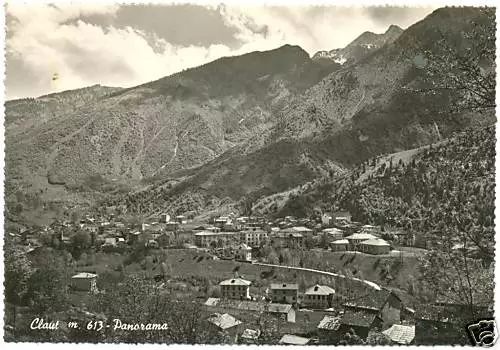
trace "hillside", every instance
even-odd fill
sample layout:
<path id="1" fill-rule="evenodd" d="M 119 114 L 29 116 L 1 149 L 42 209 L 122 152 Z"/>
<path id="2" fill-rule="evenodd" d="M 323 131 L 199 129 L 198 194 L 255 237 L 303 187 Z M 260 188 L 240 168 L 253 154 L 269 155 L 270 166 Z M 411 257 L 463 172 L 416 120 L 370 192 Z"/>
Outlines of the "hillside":
<path id="1" fill-rule="evenodd" d="M 133 88 L 101 91 L 105 88 L 93 87 L 81 90 L 77 93 L 67 92 L 33 99 L 10 101 L 6 104 L 7 135 L 6 142 L 8 179 L 27 180 L 45 185 L 50 189 L 52 185 L 63 185 L 67 188 L 75 188 L 93 176 L 101 176 L 109 181 L 132 181 L 181 169 L 196 167 L 269 128 L 274 122 L 274 114 L 292 96 L 299 94 L 335 69 L 338 65 L 316 65 L 300 47 L 287 45 L 269 52 L 255 52 L 236 57 L 226 57 L 197 68 L 187 70 L 162 79 Z M 77 94 L 78 104 L 72 97 Z"/>
<path id="2" fill-rule="evenodd" d="M 471 127 L 491 124 L 495 119 L 492 109 L 481 113 L 449 110 L 462 96 L 459 90 L 424 92 L 431 78 L 419 63 L 429 51 L 451 61 L 456 54 L 494 43 L 490 36 L 484 37 L 478 27 L 491 25 L 487 10 L 468 8 L 444 8 L 434 12 L 402 33 L 394 26 L 381 36 L 366 32 L 353 42 L 353 46 L 376 42 L 380 47 L 353 64 L 343 66 L 332 61 L 328 64 L 312 59 L 301 47 L 286 45 L 275 50 L 225 58 L 136 87 L 118 90 L 75 106 L 72 110 L 26 128 L 16 122 L 16 108 L 24 108 L 23 102 L 7 104 L 6 114 L 10 124 L 6 139 L 6 161 L 8 188 L 14 189 L 21 185 L 42 192 L 51 199 L 63 194 L 105 189 L 113 198 L 104 198 L 104 204 L 122 205 L 132 212 L 152 214 L 165 210 L 178 212 L 211 210 L 222 204 L 248 209 L 261 198 L 293 189 L 317 178 L 342 176 L 350 167 L 379 155 L 420 147 Z M 452 47 L 451 51 L 442 52 L 443 41 Z M 485 62 L 488 70 L 494 62 Z"/>
<path id="3" fill-rule="evenodd" d="M 425 72 L 414 63 L 414 58 L 421 52 L 432 50 L 439 52 L 437 38 L 443 37 L 459 50 L 471 46 L 470 37 L 462 36 L 463 32 L 476 33 L 474 26 L 485 21 L 483 11 L 467 8 L 448 8 L 438 10 L 402 33 L 393 43 L 387 44 L 359 63 L 335 71 L 294 99 L 290 99 L 284 108 L 276 113 L 277 122 L 258 136 L 251 138 L 243 145 L 227 152 L 207 165 L 184 174 L 186 178 L 176 184 L 170 182 L 166 188 L 161 182 L 144 190 L 116 200 L 132 208 L 148 211 L 147 207 L 152 206 L 157 210 L 197 211 L 210 203 L 221 201 L 239 204 L 246 208 L 273 194 L 290 190 L 327 174 L 334 177 L 344 174 L 346 169 L 375 156 L 420 147 L 450 136 L 467 128 L 491 124 L 495 119 L 493 110 L 482 114 L 466 111 L 450 111 L 450 107 L 458 96 L 458 91 L 429 94 L 421 93 L 420 88 L 426 84 Z"/>
<path id="4" fill-rule="evenodd" d="M 286 138 L 312 138 L 328 147 L 328 143 L 347 137 L 360 149 L 353 163 L 380 153 L 387 153 L 420 146 L 436 140 L 441 136 L 446 137 L 472 123 L 478 123 L 477 118 L 467 113 L 451 110 L 458 97 L 458 91 L 435 91 L 431 94 L 422 93 L 428 86 L 426 71 L 415 62 L 429 51 L 442 56 L 443 60 L 449 58 L 451 67 L 453 55 L 458 55 L 468 48 L 473 52 L 481 50 L 481 45 L 492 46 L 495 42 L 480 36 L 478 26 L 488 26 L 488 17 L 480 9 L 464 8 L 443 8 L 436 11 L 421 21 L 408 28 L 393 42 L 376 51 L 358 64 L 345 67 L 333 73 L 314 86 L 298 99 L 291 102 L 287 109 L 281 113 L 281 118 L 272 133 L 270 140 Z M 494 113 L 492 109 L 489 114 L 481 117 L 488 124 L 494 120 Z M 455 50 L 455 52 L 442 51 L 443 41 Z M 329 148 L 334 157 L 336 149 Z M 435 134 L 437 124 L 440 135 Z M 491 67 L 495 62 L 488 62 Z"/>
<path id="5" fill-rule="evenodd" d="M 484 254 L 492 254 L 494 235 L 495 146 L 496 142 L 494 126 L 473 130 L 468 130 L 450 139 L 411 151 L 406 151 L 371 159 L 356 166 L 347 176 L 331 179 L 326 177 L 308 185 L 287 196 L 288 200 L 277 210 L 278 215 L 315 215 L 315 212 L 326 212 L 342 208 L 351 211 L 354 220 L 383 226 L 396 227 L 427 233 L 445 233 L 454 228 L 459 232 L 468 232 L 476 244 L 482 248 Z"/>

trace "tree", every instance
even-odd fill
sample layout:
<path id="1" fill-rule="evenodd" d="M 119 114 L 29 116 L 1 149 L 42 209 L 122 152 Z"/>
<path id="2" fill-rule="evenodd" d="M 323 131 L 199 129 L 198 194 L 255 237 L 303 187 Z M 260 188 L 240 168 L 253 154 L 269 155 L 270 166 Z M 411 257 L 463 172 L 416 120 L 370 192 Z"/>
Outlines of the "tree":
<path id="1" fill-rule="evenodd" d="M 62 310 L 66 307 L 68 299 L 68 272 L 62 258 L 53 254 L 53 252 L 47 252 L 44 256 L 40 258 L 40 262 L 37 268 L 31 275 L 27 283 L 27 287 L 26 297 L 34 310 L 38 312 L 57 311 Z"/>
<path id="2" fill-rule="evenodd" d="M 424 302 L 434 302 L 437 300 L 441 300 L 451 305 L 455 305 L 465 310 L 460 316 L 467 316 L 467 321 L 472 321 L 477 318 L 482 316 L 479 311 L 482 306 L 493 305 L 494 281 L 494 270 L 493 266 L 487 267 L 483 267 L 480 261 L 464 256 L 463 252 L 455 251 L 446 251 L 434 250 L 425 255 L 419 263 L 420 279 L 419 277 L 420 287 L 417 296 Z"/>
<path id="3" fill-rule="evenodd" d="M 5 300 L 16 305 L 22 304 L 27 290 L 29 278 L 33 271 L 33 267 L 26 254 L 18 247 L 9 240 L 5 240 L 6 243 L 4 249 L 5 260 L 4 264 L 5 270 L 4 280 L 5 292 Z"/>
<path id="4" fill-rule="evenodd" d="M 86 251 L 91 247 L 91 242 L 92 240 L 90 235 L 87 231 L 79 230 L 71 236 L 69 249 L 75 260 L 79 259 L 81 254 Z"/>
<path id="5" fill-rule="evenodd" d="M 453 93 L 455 97 L 453 105 L 457 106 L 459 111 L 464 109 L 480 111 L 495 109 L 495 89 L 496 85 L 495 64 L 495 31 L 495 8 L 478 8 L 474 10 L 480 13 L 470 24 L 469 30 L 461 33 L 461 43 L 458 43 L 443 33 L 439 33 L 439 38 L 432 50 L 425 50 L 425 57 L 423 64 L 427 80 L 430 84 L 430 88 L 424 92 L 436 93 L 443 91 Z"/>
<path id="6" fill-rule="evenodd" d="M 169 291 L 158 287 L 153 281 L 138 277 L 127 277 L 125 280 L 107 293 L 98 295 L 90 306 L 93 312 L 105 315 L 108 320 L 119 319 L 124 323 L 152 323 L 167 324 L 169 329 L 160 331 L 131 331 L 109 329 L 105 330 L 106 339 L 119 342 L 151 342 L 155 343 L 160 342 L 170 344 L 188 344 L 217 343 L 221 341 L 220 335 L 213 332 L 205 325 L 205 318 L 198 304 L 171 299 Z"/>
<path id="7" fill-rule="evenodd" d="M 352 329 L 346 333 L 342 340 L 338 343 L 341 345 L 382 345 L 391 345 L 391 341 L 383 334 L 379 330 L 375 329 L 370 331 L 366 339 L 364 339 L 357 335 L 355 331 Z"/>
<path id="8" fill-rule="evenodd" d="M 271 249 L 267 258 L 268 263 L 273 264 L 279 264 L 279 260 L 277 255 L 274 249 Z"/>
<path id="9" fill-rule="evenodd" d="M 315 243 L 314 239 L 310 236 L 306 236 L 304 244 L 306 248 L 306 249 L 310 249 L 314 248 L 315 244 Z"/>

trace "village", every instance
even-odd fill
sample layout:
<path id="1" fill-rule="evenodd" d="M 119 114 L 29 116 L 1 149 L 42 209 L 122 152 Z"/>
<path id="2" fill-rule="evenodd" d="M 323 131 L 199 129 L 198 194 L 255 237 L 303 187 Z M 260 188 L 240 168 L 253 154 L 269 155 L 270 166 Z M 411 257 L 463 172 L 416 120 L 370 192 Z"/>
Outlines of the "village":
<path id="1" fill-rule="evenodd" d="M 334 254 L 349 254 L 362 260 L 371 257 L 390 257 L 397 259 L 423 251 L 428 242 L 422 242 L 414 235 L 399 229 L 391 229 L 354 222 L 347 211 L 322 214 L 321 220 L 299 219 L 290 216 L 273 220 L 262 217 L 244 217 L 232 213 L 222 216 L 213 216 L 205 222 L 198 222 L 181 215 L 173 217 L 165 213 L 157 218 L 134 224 L 125 223 L 111 215 L 101 219 L 87 215 L 77 222 L 64 221 L 42 228 L 44 240 L 39 233 L 28 230 L 8 234 L 11 239 L 24 248 L 27 254 L 36 254 L 37 249 L 47 245 L 70 249 L 78 234 L 89 238 L 88 245 L 97 252 L 122 256 L 139 247 L 147 252 L 193 252 L 213 261 L 225 261 L 238 266 L 218 276 L 218 292 L 194 297 L 206 314 L 206 320 L 214 330 L 225 334 L 230 343 L 257 343 L 261 332 L 255 324 L 256 317 L 263 314 L 275 317 L 279 323 L 280 344 L 341 344 L 348 333 L 365 340 L 374 332 L 379 332 L 389 344 L 429 344 L 437 337 L 442 337 L 445 331 L 453 333 L 457 328 L 449 327 L 454 319 L 443 316 L 461 306 L 445 302 L 416 308 L 407 306 L 399 293 L 359 277 L 343 275 L 337 271 L 326 271 L 314 269 L 302 262 L 293 264 L 274 253 L 281 250 L 307 252 L 325 251 Z M 292 279 L 267 281 L 265 285 L 243 275 L 239 266 L 247 266 L 280 268 L 323 277 L 307 284 Z M 77 267 L 71 278 L 71 290 L 80 293 L 103 293 L 98 287 L 99 272 Z M 163 269 L 152 276 L 161 286 L 174 282 L 166 280 Z M 346 292 L 345 283 L 349 284 L 349 293 Z M 270 248 L 273 252 L 262 253 Z"/>

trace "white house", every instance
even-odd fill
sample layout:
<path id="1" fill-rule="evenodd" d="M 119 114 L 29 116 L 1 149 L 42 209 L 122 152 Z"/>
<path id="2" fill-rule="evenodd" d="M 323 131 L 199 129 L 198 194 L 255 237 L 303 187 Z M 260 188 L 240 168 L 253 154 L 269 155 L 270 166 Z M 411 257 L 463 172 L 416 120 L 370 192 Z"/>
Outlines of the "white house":
<path id="1" fill-rule="evenodd" d="M 225 280 L 219 283 L 221 287 L 222 295 L 223 298 L 234 299 L 239 299 L 237 300 L 246 299 L 250 299 L 249 288 L 251 284 L 251 281 L 245 280 L 241 278 L 235 278 L 231 279 Z"/>
<path id="2" fill-rule="evenodd" d="M 303 304 L 308 307 L 315 308 L 326 308 L 330 307 L 333 297 L 335 293 L 335 290 L 327 286 L 317 284 L 309 288 L 308 288 L 304 294 Z"/>
<path id="3" fill-rule="evenodd" d="M 74 290 L 82 291 L 97 292 L 97 279 L 98 275 L 96 274 L 85 272 L 81 272 L 71 277 L 71 285 Z"/>

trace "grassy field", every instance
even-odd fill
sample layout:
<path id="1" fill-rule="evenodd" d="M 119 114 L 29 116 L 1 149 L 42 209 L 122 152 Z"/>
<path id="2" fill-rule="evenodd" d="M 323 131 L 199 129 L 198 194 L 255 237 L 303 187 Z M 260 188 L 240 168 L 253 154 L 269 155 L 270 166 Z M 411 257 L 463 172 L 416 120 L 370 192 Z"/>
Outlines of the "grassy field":
<path id="1" fill-rule="evenodd" d="M 179 290 L 183 290 L 187 293 L 199 294 L 201 290 L 197 281 L 208 280 L 213 287 L 223 280 L 234 277 L 236 273 L 240 276 L 252 281 L 251 294 L 264 295 L 270 284 L 279 282 L 298 283 L 302 293 L 306 287 L 317 283 L 330 285 L 335 288 L 338 292 L 343 293 L 348 290 L 356 291 L 359 287 L 352 284 L 346 284 L 333 277 L 312 272 L 291 270 L 283 268 L 263 266 L 228 260 L 215 260 L 207 253 L 202 251 L 186 249 L 151 250 L 143 260 L 126 265 L 126 259 L 127 253 L 122 254 L 114 253 L 95 253 L 95 263 L 78 270 L 95 272 L 99 274 L 107 273 L 118 274 L 122 267 L 125 274 L 137 274 L 146 276 L 151 278 L 162 273 L 161 262 L 165 261 L 172 284 L 178 284 Z M 416 265 L 417 261 L 417 256 L 405 256 L 402 261 L 399 256 L 386 256 L 382 257 L 358 253 L 346 252 L 319 251 L 314 253 L 319 255 L 320 260 L 327 261 L 327 271 L 352 276 L 374 282 L 380 285 L 401 290 L 405 293 L 409 285 L 417 275 Z"/>
<path id="2" fill-rule="evenodd" d="M 326 282 L 330 278 L 316 273 L 300 271 L 291 271 L 284 269 L 261 266 L 229 260 L 213 260 L 208 253 L 194 250 L 178 249 L 164 250 L 164 256 L 169 267 L 170 275 L 179 277 L 194 276 L 207 278 L 214 282 L 233 277 L 236 272 L 241 276 L 254 282 L 255 287 L 266 287 L 272 282 L 284 281 L 295 282 L 302 280 L 308 284 Z M 329 272 L 342 273 L 350 273 L 354 276 L 387 286 L 406 289 L 410 279 L 416 276 L 416 268 L 417 256 L 405 256 L 402 261 L 399 256 L 386 256 L 382 257 L 358 253 L 354 254 L 350 252 L 336 252 L 324 251 L 318 252 L 320 259 L 327 262 Z M 151 276 L 160 272 L 159 263 L 148 263 L 145 269 L 138 264 L 133 264 L 126 267 L 126 271 L 133 273 L 141 272 Z"/>

